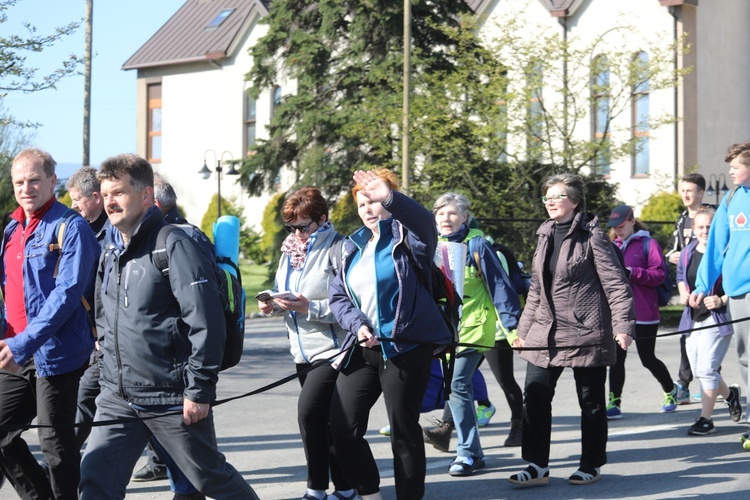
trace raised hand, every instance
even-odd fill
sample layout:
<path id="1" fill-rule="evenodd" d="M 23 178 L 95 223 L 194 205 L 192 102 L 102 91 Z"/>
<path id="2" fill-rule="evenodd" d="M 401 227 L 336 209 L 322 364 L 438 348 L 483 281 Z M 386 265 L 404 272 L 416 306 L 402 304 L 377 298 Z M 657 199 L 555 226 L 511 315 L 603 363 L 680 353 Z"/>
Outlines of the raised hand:
<path id="1" fill-rule="evenodd" d="M 353 180 L 358 184 L 364 188 L 361 192 L 364 196 L 374 202 L 382 202 L 390 198 L 391 194 L 391 190 L 387 183 L 373 172 L 369 171 L 357 170 L 353 176 Z"/>

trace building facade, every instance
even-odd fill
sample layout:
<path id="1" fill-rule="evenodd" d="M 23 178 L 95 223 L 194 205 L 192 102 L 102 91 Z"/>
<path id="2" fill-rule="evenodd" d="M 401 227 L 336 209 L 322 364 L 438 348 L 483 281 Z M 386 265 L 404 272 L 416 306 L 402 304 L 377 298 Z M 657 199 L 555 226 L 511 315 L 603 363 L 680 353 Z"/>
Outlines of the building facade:
<path id="1" fill-rule="evenodd" d="M 651 58 L 648 47 L 670 44 L 684 35 L 691 48 L 686 54 L 677 53 L 670 64 L 691 70 L 674 88 L 652 90 L 647 83 L 633 86 L 632 107 L 612 120 L 614 127 L 606 131 L 599 114 L 614 103 L 610 95 L 596 96 L 596 108 L 575 132 L 580 139 L 595 138 L 607 133 L 634 134 L 641 146 L 636 153 L 614 161 L 591 165 L 602 169 L 620 188 L 619 197 L 628 203 L 641 207 L 654 192 L 672 188 L 683 173 L 697 170 L 713 183 L 726 180 L 723 158 L 727 145 L 750 139 L 750 87 L 745 82 L 750 64 L 750 32 L 743 27 L 750 18 L 750 1 L 736 0 L 468 0 L 469 6 L 481 16 L 480 34 L 489 42 L 508 19 L 522 17 L 531 27 L 585 44 L 600 39 L 618 44 L 636 58 Z M 294 80 L 283 80 L 254 100 L 247 98 L 245 76 L 253 65 L 249 50 L 268 29 L 258 22 L 268 11 L 268 2 L 260 0 L 187 0 L 178 12 L 122 66 L 138 71 L 138 153 L 150 159 L 154 167 L 172 182 L 189 219 L 199 222 L 217 188 L 216 173 L 205 181 L 197 174 L 204 160 L 213 171 L 218 163 L 242 159 L 257 138 L 263 138 L 276 102 L 295 91 Z M 233 177 L 225 175 L 221 183 L 222 197 L 234 200 L 245 212 L 249 223 L 257 228 L 270 194 L 249 198 Z M 643 125 L 645 119 L 659 116 L 677 117 L 677 121 L 653 129 Z M 607 35 L 626 23 L 638 29 L 623 39 Z M 548 104 L 559 100 L 552 85 L 542 87 L 539 94 Z M 603 69 L 592 76 L 592 86 L 611 76 Z M 279 191 L 290 188 L 290 181 L 279 179 Z M 528 37 L 540 36 L 529 30 Z"/>

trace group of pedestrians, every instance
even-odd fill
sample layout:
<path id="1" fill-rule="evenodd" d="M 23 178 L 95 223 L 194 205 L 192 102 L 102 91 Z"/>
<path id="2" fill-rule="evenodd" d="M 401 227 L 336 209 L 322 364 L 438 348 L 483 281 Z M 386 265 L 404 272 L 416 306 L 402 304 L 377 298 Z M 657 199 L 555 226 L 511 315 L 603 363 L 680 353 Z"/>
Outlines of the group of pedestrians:
<path id="1" fill-rule="evenodd" d="M 258 495 L 217 449 L 212 410 L 225 336 L 224 317 L 211 261 L 183 231 L 170 233 L 165 250 L 173 271 L 166 276 L 152 262 L 157 234 L 166 224 L 154 198 L 154 174 L 150 163 L 134 155 L 120 155 L 105 160 L 93 177 L 90 168 L 76 173 L 68 183 L 75 211 L 55 200 L 55 160 L 46 152 L 32 147 L 21 152 L 12 160 L 11 177 L 18 206 L 5 230 L 2 251 L 2 281 L 7 323 L 0 350 L 0 471 L 22 499 L 86 499 L 123 498 L 134 467 L 148 441 L 154 437 L 192 489 L 186 494 L 175 491 L 175 498 L 254 499 Z M 46 470 L 33 456 L 21 434 L 35 417 L 40 428 L 38 434 Z M 107 421 L 107 425 L 91 427 L 92 422 Z M 88 436 L 84 456 L 79 449 Z"/>
<path id="2" fill-rule="evenodd" d="M 683 400 L 692 376 L 700 380 L 701 414 L 688 433 L 701 435 L 713 432 L 712 413 L 717 396 L 723 396 L 733 421 L 741 421 L 740 388 L 724 383 L 719 370 L 734 333 L 743 378 L 747 378 L 750 322 L 727 324 L 728 318 L 750 317 L 750 278 L 740 271 L 750 258 L 750 142 L 731 147 L 727 159 L 735 186 L 716 209 L 692 205 L 704 191 L 697 176 L 682 179 L 698 188 L 682 195 L 689 212 L 680 221 L 667 258 L 676 265 L 687 361 L 675 383 L 654 353 L 659 316 L 655 287 L 665 279 L 662 251 L 625 204 L 614 208 L 608 221 L 611 239 L 586 210 L 585 184 L 580 176 L 566 173 L 547 177 L 540 190 L 549 219 L 540 226 L 527 300 L 523 309 L 507 268 L 479 229 L 472 226 L 469 199 L 454 192 L 438 197 L 431 212 L 398 190 L 397 177 L 387 169 L 354 172 L 352 196 L 364 226 L 347 237 L 336 231 L 319 188 L 301 188 L 286 199 L 281 212 L 287 232 L 272 291 L 289 293 L 259 302 L 261 312 L 283 315 L 301 387 L 297 419 L 307 462 L 308 481 L 303 500 L 381 499 L 379 471 L 365 435 L 371 409 L 382 394 L 388 418 L 397 499 L 424 498 L 426 466 L 424 445 L 435 436 L 420 427 L 419 417 L 434 358 L 452 343 L 452 335 L 431 295 L 433 258 L 440 243 L 463 243 L 467 250 L 463 282 L 462 346 L 456 351 L 445 415 L 451 415 L 457 435 L 456 456 L 446 471 L 453 476 L 468 476 L 485 466 L 472 385 L 479 365 L 486 358 L 504 393 L 511 411 L 511 434 L 505 445 L 518 445 L 528 466 L 508 479 L 517 487 L 548 484 L 553 400 L 563 369 L 572 368 L 581 412 L 581 457 L 568 481 L 579 486 L 598 481 L 607 458 L 608 419 L 621 417 L 625 352 L 634 339 L 643 365 L 655 376 L 665 394 L 661 411 L 671 411 Z M 0 429 L 0 470 L 22 498 L 123 498 L 135 464 L 147 443 L 166 465 L 176 499 L 253 499 L 257 494 L 217 449 L 212 410 L 226 333 L 210 245 L 201 233 L 170 231 L 165 248 L 171 273 L 154 265 L 157 235 L 169 223 L 186 223 L 176 210 L 174 190 L 143 159 L 131 154 L 108 158 L 98 170 L 83 168 L 67 182 L 75 212 L 55 200 L 55 162 L 47 152 L 28 148 L 14 158 L 11 173 L 18 207 L 5 230 L 1 269 L 7 325 L 0 346 L 0 426 L 27 427 L 35 417 L 47 470 L 34 459 L 19 430 Z M 523 393 L 513 377 L 513 347 L 527 363 Z"/>
<path id="3" fill-rule="evenodd" d="M 305 421 L 311 402 L 304 386 L 300 398 L 300 427 L 308 460 L 308 486 L 304 499 L 380 498 L 378 473 L 364 435 L 369 411 L 381 393 L 385 396 L 393 454 L 397 498 L 421 498 L 424 491 L 424 450 L 419 441 L 418 408 L 429 379 L 429 366 L 435 347 L 450 341 L 439 323 L 421 327 L 408 315 L 433 310 L 432 322 L 439 318 L 429 296 L 428 260 L 440 240 L 463 243 L 467 249 L 461 332 L 462 347 L 457 351 L 449 398 L 438 427 L 423 431 L 425 441 L 447 452 L 451 432 L 457 431 L 456 457 L 447 469 L 450 476 L 468 476 L 485 465 L 471 382 L 482 359 L 487 358 L 495 374 L 513 368 L 512 345 L 528 363 L 523 398 L 505 378 L 498 377 L 521 435 L 522 455 L 528 468 L 510 477 L 510 482 L 521 487 L 548 484 L 553 398 L 563 369 L 572 367 L 581 413 L 582 451 L 578 467 L 567 480 L 578 486 L 598 481 L 605 463 L 609 419 L 620 418 L 626 349 L 635 341 L 642 364 L 653 374 L 663 392 L 662 412 L 673 412 L 684 401 L 693 373 L 701 384 L 702 413 L 688 433 L 712 433 L 711 413 L 717 396 L 724 396 L 732 421 L 741 420 L 740 388 L 727 386 L 718 371 L 730 341 L 725 304 L 746 291 L 735 283 L 732 293 L 722 290 L 718 273 L 708 274 L 700 256 L 722 253 L 736 267 L 749 255 L 741 250 L 729 251 L 728 236 L 716 236 L 733 228 L 747 228 L 741 206 L 748 199 L 750 143 L 732 158 L 732 178 L 737 185 L 731 207 L 740 207 L 714 229 L 712 210 L 701 207 L 702 177 L 693 174 L 682 179 L 686 213 L 677 224 L 678 241 L 672 241 L 666 258 L 676 266 L 680 300 L 686 307 L 681 327 L 685 332 L 685 361 L 675 382 L 654 352 L 660 319 L 657 287 L 667 279 L 662 248 L 636 218 L 632 207 L 622 204 L 613 209 L 607 223 L 610 235 L 586 211 L 584 179 L 574 174 L 551 175 L 542 186 L 542 200 L 550 218 L 539 228 L 530 289 L 523 313 L 507 273 L 482 233 L 470 224 L 469 200 L 457 193 L 445 193 L 435 202 L 432 215 L 398 191 L 395 176 L 385 169 L 356 173 L 354 195 L 364 227 L 337 246 L 326 211 L 289 210 L 285 203 L 284 218 L 290 235 L 284 243 L 274 290 L 295 293 L 296 300 L 281 299 L 261 304 L 261 310 L 285 313 L 292 351 L 299 369 L 315 371 L 316 364 L 324 365 L 330 378 L 325 391 L 316 394 L 321 437 L 317 456 L 328 455 L 328 461 L 313 461 Z M 312 192 L 321 208 L 325 206 L 319 191 L 308 187 L 290 196 L 287 205 Z M 304 294 L 306 280 L 313 280 L 319 290 Z M 322 263 L 308 272 L 305 257 Z M 327 496 L 329 473 L 335 484 L 334 494 Z M 713 237 L 727 250 L 723 253 L 709 243 Z M 740 231 L 732 243 L 737 248 L 746 234 Z M 700 295 L 704 282 L 711 282 L 711 292 Z M 323 345 L 327 354 L 314 357 Z M 314 335 L 308 330 L 316 322 Z"/>

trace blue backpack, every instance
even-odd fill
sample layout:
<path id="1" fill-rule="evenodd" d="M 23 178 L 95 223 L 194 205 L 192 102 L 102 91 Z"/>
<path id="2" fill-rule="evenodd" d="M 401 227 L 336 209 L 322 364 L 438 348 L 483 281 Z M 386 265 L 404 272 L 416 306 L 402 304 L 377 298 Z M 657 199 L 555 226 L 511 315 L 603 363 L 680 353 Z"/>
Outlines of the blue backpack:
<path id="1" fill-rule="evenodd" d="M 665 274 L 665 281 L 656 287 L 658 298 L 658 303 L 660 307 L 668 305 L 673 293 L 674 286 L 670 274 L 670 270 L 664 257 L 660 252 L 662 264 Z M 647 237 L 643 239 L 643 249 L 644 255 L 647 261 L 649 256 L 649 249 L 651 238 Z"/>

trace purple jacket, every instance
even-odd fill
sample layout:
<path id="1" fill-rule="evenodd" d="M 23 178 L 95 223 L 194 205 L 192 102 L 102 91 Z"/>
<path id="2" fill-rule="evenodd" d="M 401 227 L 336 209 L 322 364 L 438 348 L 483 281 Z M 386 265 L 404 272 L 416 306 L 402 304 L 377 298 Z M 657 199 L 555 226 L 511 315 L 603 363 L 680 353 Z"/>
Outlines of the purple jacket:
<path id="1" fill-rule="evenodd" d="M 677 266 L 676 282 L 683 282 L 689 293 L 690 287 L 687 281 L 686 273 L 698 245 L 698 240 L 692 240 L 680 253 L 680 257 Z M 683 312 L 678 329 L 682 331 L 693 329 L 693 322 L 691 314 L 691 309 L 688 305 Z M 718 324 L 725 323 L 729 319 L 727 313 L 727 307 L 724 306 L 718 309 L 710 311 L 712 317 Z M 725 336 L 733 334 L 733 330 L 732 325 L 723 325 L 718 327 L 720 336 Z M 723 291 L 721 288 L 721 276 L 715 283 L 710 295 L 723 295 Z M 689 336 L 689 332 L 683 334 Z"/>
<path id="2" fill-rule="evenodd" d="M 649 245 L 648 258 L 643 249 L 643 238 L 650 237 L 648 231 L 640 230 L 634 234 L 624 242 L 618 238 L 615 242 L 622 252 L 626 268 L 630 268 L 630 282 L 633 293 L 636 323 L 658 323 L 660 319 L 657 286 L 664 282 L 666 278 L 662 263 L 662 249 L 656 240 L 652 238 Z"/>

